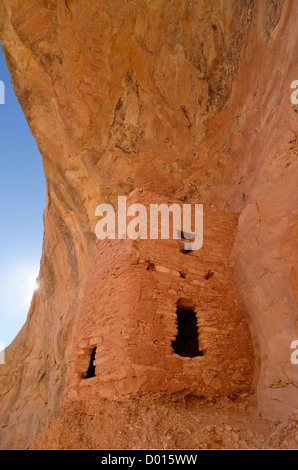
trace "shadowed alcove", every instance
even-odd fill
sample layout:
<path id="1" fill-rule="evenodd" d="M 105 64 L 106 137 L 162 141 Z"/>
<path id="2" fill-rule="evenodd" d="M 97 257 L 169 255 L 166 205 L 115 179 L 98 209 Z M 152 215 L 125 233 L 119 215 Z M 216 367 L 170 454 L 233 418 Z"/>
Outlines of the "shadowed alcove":
<path id="1" fill-rule="evenodd" d="M 90 360 L 88 369 L 85 376 L 86 379 L 90 378 L 95 377 L 95 367 L 94 363 L 96 352 L 97 347 L 93 347 L 90 354 Z"/>
<path id="2" fill-rule="evenodd" d="M 199 348 L 199 337 L 197 323 L 197 318 L 194 309 L 189 306 L 182 303 L 178 302 L 177 307 L 177 325 L 178 331 L 176 339 L 172 343 L 173 351 L 180 356 L 185 357 L 191 357 L 204 356 L 203 352 Z"/>

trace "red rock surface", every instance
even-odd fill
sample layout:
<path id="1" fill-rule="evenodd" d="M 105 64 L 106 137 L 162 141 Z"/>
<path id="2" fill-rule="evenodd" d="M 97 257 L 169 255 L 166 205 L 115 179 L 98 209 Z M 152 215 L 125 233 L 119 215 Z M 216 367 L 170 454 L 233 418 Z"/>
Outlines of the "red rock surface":
<path id="1" fill-rule="evenodd" d="M 242 0 L 189 2 L 185 0 L 90 1 L 56 0 L 33 1 L 1 0 L 0 5 L 0 37 L 17 95 L 41 152 L 47 181 L 47 205 L 44 216 L 45 232 L 39 279 L 41 287 L 34 295 L 25 325 L 6 351 L 6 364 L 0 367 L 0 440 L 2 448 L 145 447 L 236 447 L 297 447 L 298 368 L 290 362 L 292 340 L 298 339 L 297 322 L 297 106 L 291 103 L 291 82 L 298 79 L 297 54 L 298 3 L 294 0 Z M 76 340 L 90 264 L 95 252 L 95 208 L 101 201 L 115 203 L 117 195 L 129 194 L 134 188 L 142 188 L 179 201 L 208 204 L 219 212 L 236 212 L 239 217 L 230 265 L 232 271 L 229 281 L 233 286 L 239 312 L 249 326 L 256 360 L 252 395 L 232 401 L 229 397 L 204 398 L 169 393 L 162 396 L 135 397 L 123 402 L 105 398 L 99 399 L 96 408 L 91 403 L 78 400 L 67 410 L 63 404 L 76 346 Z"/>

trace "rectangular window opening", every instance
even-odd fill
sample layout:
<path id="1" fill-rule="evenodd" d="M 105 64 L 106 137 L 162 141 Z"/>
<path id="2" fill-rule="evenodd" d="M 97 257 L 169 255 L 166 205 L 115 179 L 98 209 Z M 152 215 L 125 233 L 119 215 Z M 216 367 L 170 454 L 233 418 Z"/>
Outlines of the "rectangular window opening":
<path id="1" fill-rule="evenodd" d="M 96 354 L 96 351 L 97 347 L 93 347 L 90 353 L 90 360 L 88 369 L 86 373 L 85 378 L 86 379 L 90 378 L 95 377 L 95 367 L 94 362 Z"/>
<path id="2" fill-rule="evenodd" d="M 198 331 L 196 314 L 194 310 L 188 307 L 187 308 L 179 305 L 178 302 L 177 309 L 177 321 L 178 333 L 175 340 L 172 343 L 173 352 L 182 357 L 194 357 L 203 356 L 204 354 L 199 348 L 199 336 Z"/>

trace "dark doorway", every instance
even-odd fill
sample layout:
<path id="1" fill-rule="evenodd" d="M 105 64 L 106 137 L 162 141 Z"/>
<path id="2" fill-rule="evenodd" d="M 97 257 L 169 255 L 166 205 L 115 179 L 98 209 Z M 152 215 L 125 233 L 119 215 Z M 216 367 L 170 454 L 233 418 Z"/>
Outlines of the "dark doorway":
<path id="1" fill-rule="evenodd" d="M 176 339 L 172 342 L 172 346 L 175 353 L 183 357 L 191 357 L 204 356 L 203 352 L 199 350 L 199 337 L 198 333 L 196 313 L 193 309 L 183 307 L 178 304 L 177 307 L 177 317 L 178 333 Z"/>
<path id="2" fill-rule="evenodd" d="M 85 376 L 86 379 L 90 378 L 95 377 L 95 367 L 94 363 L 96 352 L 97 347 L 94 347 L 91 351 L 90 357 L 90 361 L 88 369 Z"/>

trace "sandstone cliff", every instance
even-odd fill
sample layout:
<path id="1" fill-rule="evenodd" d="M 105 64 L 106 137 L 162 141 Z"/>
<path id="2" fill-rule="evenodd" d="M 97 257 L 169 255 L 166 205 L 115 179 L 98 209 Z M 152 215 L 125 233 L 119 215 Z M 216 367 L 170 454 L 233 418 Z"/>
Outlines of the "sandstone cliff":
<path id="1" fill-rule="evenodd" d="M 47 185 L 47 202 L 44 218 L 45 232 L 39 278 L 40 290 L 34 294 L 26 323 L 6 351 L 6 364 L 0 367 L 0 439 L 2 448 L 148 447 L 211 447 L 296 446 L 298 366 L 290 363 L 291 341 L 298 339 L 297 306 L 298 301 L 297 234 L 297 106 L 291 103 L 291 82 L 298 79 L 297 52 L 298 3 L 294 0 L 96 0 L 0 0 L 0 37 L 16 93 L 42 155 Z M 249 398 L 233 401 L 228 398 L 215 402 L 191 397 L 145 397 L 124 402 L 101 399 L 96 410 L 65 394 L 87 276 L 95 246 L 95 208 L 101 201 L 115 203 L 117 194 L 129 194 L 134 188 L 143 188 L 176 200 L 209 204 L 219 211 L 232 211 L 239 216 L 230 267 L 238 307 L 249 326 L 256 359 L 254 380 Z"/>

